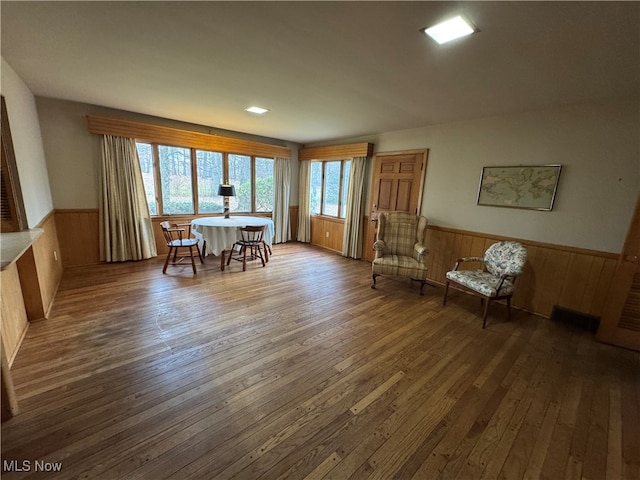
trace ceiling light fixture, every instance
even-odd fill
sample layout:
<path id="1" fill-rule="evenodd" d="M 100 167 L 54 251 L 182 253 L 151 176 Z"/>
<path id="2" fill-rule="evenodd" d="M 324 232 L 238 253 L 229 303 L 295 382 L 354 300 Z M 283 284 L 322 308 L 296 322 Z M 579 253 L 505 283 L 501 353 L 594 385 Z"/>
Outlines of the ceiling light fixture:
<path id="1" fill-rule="evenodd" d="M 262 115 L 268 112 L 269 110 L 267 109 L 255 106 L 252 106 L 247 108 L 246 107 L 245 111 L 258 115 Z"/>
<path id="2" fill-rule="evenodd" d="M 469 22 L 468 22 L 460 16 L 456 16 L 456 17 L 431 27 L 423 29 L 423 32 L 435 40 L 439 45 L 461 37 L 469 35 L 475 32 L 475 30 Z"/>

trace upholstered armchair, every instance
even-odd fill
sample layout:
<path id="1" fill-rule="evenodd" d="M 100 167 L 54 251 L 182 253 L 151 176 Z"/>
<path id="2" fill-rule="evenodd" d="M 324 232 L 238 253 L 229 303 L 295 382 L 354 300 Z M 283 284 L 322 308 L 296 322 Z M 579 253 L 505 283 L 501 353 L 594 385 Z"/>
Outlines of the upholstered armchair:
<path id="1" fill-rule="evenodd" d="M 375 257 L 372 263 L 372 283 L 371 288 L 376 289 L 376 278 L 381 275 L 400 276 L 421 282 L 419 294 L 423 295 L 423 288 L 426 283 L 427 269 L 424 260 L 428 252 L 425 246 L 425 237 L 427 229 L 427 218 L 403 212 L 379 213 L 377 239 L 374 244 Z"/>
<path id="2" fill-rule="evenodd" d="M 527 258 L 527 251 L 525 246 L 517 242 L 511 241 L 503 241 L 491 245 L 486 251 L 483 258 L 477 257 L 466 257 L 458 259 L 453 270 L 446 273 L 446 282 L 443 302 L 445 306 L 450 282 L 463 290 L 480 297 L 484 301 L 483 324 L 483 330 L 486 325 L 488 310 L 492 301 L 505 299 L 507 303 L 507 316 L 510 320 L 511 298 L 514 292 L 516 278 L 521 274 Z M 463 262 L 480 262 L 484 268 L 479 270 L 457 270 Z"/>

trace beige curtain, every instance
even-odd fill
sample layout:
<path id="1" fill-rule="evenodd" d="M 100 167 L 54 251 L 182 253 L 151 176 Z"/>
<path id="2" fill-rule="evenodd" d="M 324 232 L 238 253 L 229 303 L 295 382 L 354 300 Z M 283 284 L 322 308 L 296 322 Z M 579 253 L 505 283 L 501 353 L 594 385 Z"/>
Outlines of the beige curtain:
<path id="1" fill-rule="evenodd" d="M 299 204 L 297 241 L 308 243 L 311 241 L 310 226 L 310 201 L 309 197 L 310 181 L 310 160 L 299 161 Z"/>
<path id="2" fill-rule="evenodd" d="M 141 171 L 134 139 L 104 135 L 102 139 L 102 161 L 101 165 L 102 183 L 100 220 L 101 242 L 101 261 L 114 262 L 151 258 L 157 255 L 151 220 L 145 194 Z"/>
<path id="3" fill-rule="evenodd" d="M 366 169 L 366 157 L 354 157 L 351 162 L 351 168 L 348 189 L 346 212 L 344 227 L 342 256 L 358 259 L 362 258 L 363 214 L 364 190 L 364 184 Z"/>
<path id="4" fill-rule="evenodd" d="M 274 243 L 283 243 L 289 241 L 291 238 L 290 230 L 289 213 L 290 183 L 291 170 L 290 159 L 286 158 L 275 158 L 274 167 L 274 190 L 275 202 L 273 216 L 275 235 Z"/>

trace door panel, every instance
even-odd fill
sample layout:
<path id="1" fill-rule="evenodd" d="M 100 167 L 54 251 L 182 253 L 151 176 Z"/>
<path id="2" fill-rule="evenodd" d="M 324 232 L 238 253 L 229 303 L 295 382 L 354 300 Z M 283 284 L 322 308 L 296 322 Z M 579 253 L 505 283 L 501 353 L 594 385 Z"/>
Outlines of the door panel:
<path id="1" fill-rule="evenodd" d="M 413 183 L 414 182 L 405 180 L 399 180 L 398 185 L 398 190 L 396 198 L 396 206 L 394 210 L 399 211 L 409 211 L 413 208 L 411 204 Z"/>
<path id="2" fill-rule="evenodd" d="M 391 210 L 392 208 L 390 202 L 392 198 L 393 183 L 391 179 L 381 179 L 379 183 L 378 192 L 379 203 L 378 207 L 383 210 Z"/>

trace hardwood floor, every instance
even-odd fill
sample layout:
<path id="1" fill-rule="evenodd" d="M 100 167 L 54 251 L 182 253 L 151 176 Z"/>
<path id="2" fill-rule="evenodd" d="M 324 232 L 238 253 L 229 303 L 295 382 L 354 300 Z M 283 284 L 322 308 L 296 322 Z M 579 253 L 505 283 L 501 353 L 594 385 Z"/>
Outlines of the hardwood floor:
<path id="1" fill-rule="evenodd" d="M 164 258 L 143 262 L 66 269 L 49 321 L 32 324 L 12 368 L 22 413 L 2 425 L 3 478 L 165 479 L 365 479 L 536 478 L 640 479 L 640 354 L 597 343 L 593 335 L 516 310 L 508 323 L 503 305 L 492 306 L 486 330 L 482 330 L 479 300 L 454 290 L 446 307 L 442 307 L 442 287 L 426 287 L 423 298 L 409 281 L 380 277 L 377 290 L 370 289 L 370 264 L 299 244 L 276 245 L 265 269 L 253 261 L 243 273 L 239 264 L 220 272 L 218 260 L 209 256 L 194 277 L 189 263 L 161 273 Z M 61 471 L 36 472 L 42 467 Z"/>

